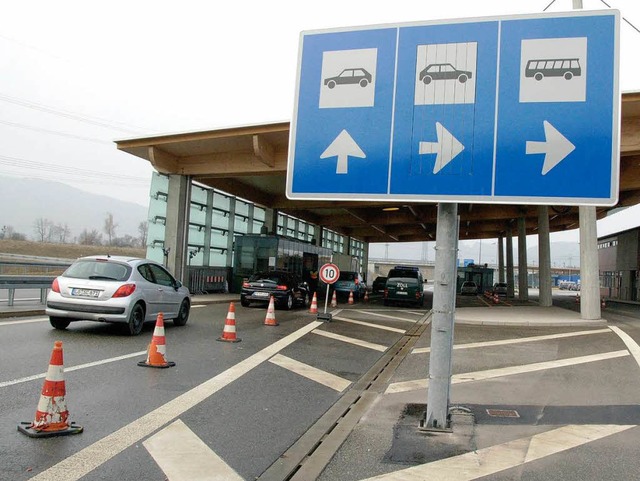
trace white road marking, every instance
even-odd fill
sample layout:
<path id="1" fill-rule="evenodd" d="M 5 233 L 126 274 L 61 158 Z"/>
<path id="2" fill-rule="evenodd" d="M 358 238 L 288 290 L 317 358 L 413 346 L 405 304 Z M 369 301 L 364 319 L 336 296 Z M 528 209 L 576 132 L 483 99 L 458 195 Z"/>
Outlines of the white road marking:
<path id="1" fill-rule="evenodd" d="M 387 350 L 388 347 L 377 344 L 344 336 L 337 334 L 321 330 L 317 330 L 312 333 L 329 338 L 352 344 L 363 347 L 383 352 Z"/>
<path id="2" fill-rule="evenodd" d="M 362 481 L 421 481 L 425 480 L 434 481 L 470 481 L 516 467 L 561 452 L 637 427 L 633 425 L 569 425 L 542 433 L 456 456 L 409 468 L 391 473 L 369 478 Z"/>
<path id="3" fill-rule="evenodd" d="M 324 323 L 315 321 L 276 342 L 201 384 L 168 402 L 138 419 L 63 460 L 57 464 L 33 477 L 30 481 L 48 481 L 52 479 L 59 481 L 76 481 L 95 469 L 115 456 L 206 399 L 265 361 L 300 338 Z"/>
<path id="4" fill-rule="evenodd" d="M 202 308 L 207 307 L 207 305 L 205 304 L 196 304 L 191 306 L 191 309 Z"/>
<path id="5" fill-rule="evenodd" d="M 606 353 L 556 360 L 502 368 L 453 375 L 451 379 L 451 384 L 456 384 L 483 380 L 512 375 L 570 366 L 591 362 L 612 359 L 630 355 L 627 350 Z M 415 380 L 393 383 L 390 384 L 384 394 L 404 392 L 428 388 L 428 379 L 419 379 Z"/>
<path id="6" fill-rule="evenodd" d="M 0 321 L 0 327 L 3 326 L 20 324 L 24 324 L 49 321 L 49 317 L 40 317 L 38 318 L 33 318 L 24 320 L 8 321 Z"/>
<path id="7" fill-rule="evenodd" d="M 343 317 L 335 317 L 334 315 L 333 319 L 351 323 L 361 325 L 368 327 L 404 334 L 407 330 L 387 326 L 370 323 L 362 321 L 355 320 Z"/>
<path id="8" fill-rule="evenodd" d="M 625 344 L 630 353 L 632 354 L 639 366 L 640 364 L 640 346 L 627 334 L 616 326 L 609 326 L 609 328 L 618 335 Z"/>
<path id="9" fill-rule="evenodd" d="M 598 334 L 611 332 L 606 327 L 605 329 L 591 330 L 540 336 L 535 336 L 523 338 L 499 340 L 454 345 L 453 350 L 504 345 L 555 339 L 558 338 L 563 338 L 593 334 Z M 411 352 L 414 354 L 426 353 L 430 352 L 430 348 L 416 348 Z"/>
<path id="10" fill-rule="evenodd" d="M 170 481 L 245 481 L 242 477 L 228 465 L 179 419 L 143 442 L 144 446 L 165 474 Z"/>
<path id="11" fill-rule="evenodd" d="M 338 392 L 341 392 L 349 386 L 352 382 L 345 379 L 288 357 L 279 354 L 269 359 L 270 362 L 299 375 L 333 389 Z"/>
<path id="12" fill-rule="evenodd" d="M 146 355 L 148 351 L 144 350 L 119 356 L 74 366 L 64 368 L 64 372 L 70 372 L 87 368 L 97 366 L 135 357 Z M 47 372 L 38 374 L 18 379 L 8 381 L 0 382 L 0 388 L 35 380 L 45 378 Z"/>
<path id="13" fill-rule="evenodd" d="M 381 314 L 376 312 L 365 310 L 355 310 L 353 311 L 369 315 L 390 319 L 398 321 L 409 322 L 415 323 L 417 321 L 414 319 L 409 319 L 395 316 L 391 316 L 386 314 Z M 384 312 L 388 312 L 390 311 L 386 311 Z M 403 311 L 401 312 L 405 312 L 407 311 Z"/>

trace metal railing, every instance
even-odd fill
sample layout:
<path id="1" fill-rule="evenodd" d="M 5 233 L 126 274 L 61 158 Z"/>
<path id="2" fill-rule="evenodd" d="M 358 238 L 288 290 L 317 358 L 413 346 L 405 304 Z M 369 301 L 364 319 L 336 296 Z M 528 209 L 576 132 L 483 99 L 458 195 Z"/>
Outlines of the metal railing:
<path id="1" fill-rule="evenodd" d="M 56 276 L 24 276 L 2 275 L 0 277 L 0 290 L 6 289 L 8 292 L 8 297 L 7 302 L 10 307 L 14 305 L 16 289 L 40 289 L 40 303 L 45 303 L 46 301 L 47 292 Z"/>

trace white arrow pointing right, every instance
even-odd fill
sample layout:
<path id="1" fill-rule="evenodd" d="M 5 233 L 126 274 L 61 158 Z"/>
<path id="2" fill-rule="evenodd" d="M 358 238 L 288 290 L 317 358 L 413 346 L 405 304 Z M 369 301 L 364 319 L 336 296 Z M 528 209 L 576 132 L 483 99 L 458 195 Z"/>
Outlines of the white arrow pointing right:
<path id="1" fill-rule="evenodd" d="M 545 142 L 535 141 L 526 141 L 526 154 L 537 154 L 544 153 L 545 157 L 541 175 L 545 175 L 557 165 L 575 149 L 574 145 L 555 128 L 552 124 L 545 120 L 543 123 L 545 135 Z"/>

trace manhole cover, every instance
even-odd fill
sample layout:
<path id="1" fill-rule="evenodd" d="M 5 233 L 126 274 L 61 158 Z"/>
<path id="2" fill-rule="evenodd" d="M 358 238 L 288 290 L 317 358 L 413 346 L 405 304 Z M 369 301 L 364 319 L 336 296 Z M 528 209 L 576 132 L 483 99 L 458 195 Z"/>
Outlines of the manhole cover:
<path id="1" fill-rule="evenodd" d="M 486 409 L 487 414 L 490 416 L 494 417 L 513 418 L 518 418 L 520 417 L 517 411 L 516 410 L 500 409 Z"/>

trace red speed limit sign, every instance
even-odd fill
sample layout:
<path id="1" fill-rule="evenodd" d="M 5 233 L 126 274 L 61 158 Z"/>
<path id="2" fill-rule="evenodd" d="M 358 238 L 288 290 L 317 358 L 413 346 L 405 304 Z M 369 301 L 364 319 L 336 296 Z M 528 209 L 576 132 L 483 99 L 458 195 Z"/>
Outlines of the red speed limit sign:
<path id="1" fill-rule="evenodd" d="M 333 284 L 338 280 L 340 273 L 340 269 L 336 265 L 331 263 L 327 263 L 322 266 L 319 271 L 319 276 L 322 281 L 328 284 Z"/>

